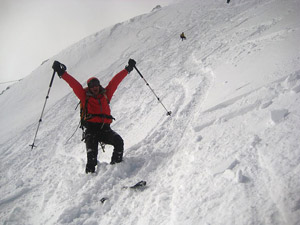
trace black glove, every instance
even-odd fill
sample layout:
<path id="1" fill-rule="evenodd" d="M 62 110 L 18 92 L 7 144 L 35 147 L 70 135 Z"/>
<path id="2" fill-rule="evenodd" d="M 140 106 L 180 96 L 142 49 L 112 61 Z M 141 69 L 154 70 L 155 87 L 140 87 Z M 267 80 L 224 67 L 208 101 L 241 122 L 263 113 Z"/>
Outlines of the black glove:
<path id="1" fill-rule="evenodd" d="M 56 72 L 57 72 L 58 75 L 61 79 L 61 77 L 64 73 L 66 70 L 67 69 L 65 65 L 60 63 L 61 62 L 55 61 L 54 62 L 52 66 L 53 70 Z"/>
<path id="2" fill-rule="evenodd" d="M 128 72 L 129 73 L 132 71 L 136 64 L 136 61 L 132 59 L 129 59 L 128 64 L 125 68 Z"/>

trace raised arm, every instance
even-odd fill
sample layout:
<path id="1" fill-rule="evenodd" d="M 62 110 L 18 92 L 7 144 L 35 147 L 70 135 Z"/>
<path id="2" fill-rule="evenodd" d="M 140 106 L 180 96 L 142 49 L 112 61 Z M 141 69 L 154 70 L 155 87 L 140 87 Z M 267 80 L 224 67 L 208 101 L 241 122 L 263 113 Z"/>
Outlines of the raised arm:
<path id="1" fill-rule="evenodd" d="M 55 60 L 52 66 L 53 70 L 57 73 L 58 76 L 66 81 L 73 90 L 76 96 L 82 101 L 84 101 L 86 96 L 86 95 L 85 91 L 80 83 L 74 78 L 66 72 L 66 68 L 67 69 L 65 65 Z"/>
<path id="2" fill-rule="evenodd" d="M 86 93 L 84 89 L 80 83 L 73 77 L 66 72 L 61 76 L 62 79 L 66 81 L 73 90 L 73 91 L 78 98 L 82 101 L 85 101 L 86 95 Z"/>
<path id="3" fill-rule="evenodd" d="M 125 68 L 125 69 L 121 71 L 117 74 L 114 76 L 105 89 L 106 89 L 106 93 L 109 100 L 110 101 L 112 97 L 118 86 L 122 81 L 133 69 L 136 63 L 133 59 L 129 59 L 128 64 Z"/>

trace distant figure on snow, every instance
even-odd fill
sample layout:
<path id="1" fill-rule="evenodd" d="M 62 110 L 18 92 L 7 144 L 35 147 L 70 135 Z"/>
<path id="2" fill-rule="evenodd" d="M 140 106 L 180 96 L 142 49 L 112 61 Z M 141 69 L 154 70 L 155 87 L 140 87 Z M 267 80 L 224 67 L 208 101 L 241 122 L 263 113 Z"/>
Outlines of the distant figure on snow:
<path id="1" fill-rule="evenodd" d="M 183 40 L 181 41 L 186 40 L 186 38 L 184 32 L 182 32 L 180 36 L 180 38 Z"/>
<path id="2" fill-rule="evenodd" d="M 102 87 L 98 78 L 92 77 L 87 80 L 87 87 L 85 88 L 74 78 L 66 72 L 66 66 L 55 60 L 52 67 L 56 73 L 57 72 L 58 76 L 67 82 L 81 102 L 83 114 L 82 117 L 82 125 L 84 128 L 84 134 L 83 136 L 85 141 L 87 154 L 87 162 L 85 172 L 87 173 L 94 173 L 97 165 L 98 143 L 100 142 L 114 146 L 114 148 L 110 164 L 113 164 L 122 162 L 124 146 L 123 140 L 120 135 L 111 129 L 110 125 L 114 119 L 111 115 L 111 111 L 109 103 L 118 86 L 122 81 L 133 69 L 136 63 L 133 59 L 130 59 L 127 66 L 121 71 L 114 76 L 106 87 Z"/>
<path id="3" fill-rule="evenodd" d="M 227 0 L 228 5 L 230 2 L 230 0 Z"/>

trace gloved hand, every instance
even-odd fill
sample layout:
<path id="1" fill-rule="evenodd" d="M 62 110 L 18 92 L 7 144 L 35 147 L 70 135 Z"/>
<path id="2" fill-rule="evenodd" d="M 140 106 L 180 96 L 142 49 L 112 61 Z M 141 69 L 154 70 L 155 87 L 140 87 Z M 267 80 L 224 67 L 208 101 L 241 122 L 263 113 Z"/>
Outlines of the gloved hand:
<path id="1" fill-rule="evenodd" d="M 54 61 L 53 65 L 52 66 L 53 70 L 56 72 L 57 72 L 58 75 L 61 79 L 61 77 L 64 73 L 66 70 L 67 69 L 65 65 L 57 61 Z"/>
<path id="2" fill-rule="evenodd" d="M 128 64 L 125 68 L 128 72 L 129 73 L 132 71 L 136 64 L 136 61 L 132 59 L 129 59 Z"/>

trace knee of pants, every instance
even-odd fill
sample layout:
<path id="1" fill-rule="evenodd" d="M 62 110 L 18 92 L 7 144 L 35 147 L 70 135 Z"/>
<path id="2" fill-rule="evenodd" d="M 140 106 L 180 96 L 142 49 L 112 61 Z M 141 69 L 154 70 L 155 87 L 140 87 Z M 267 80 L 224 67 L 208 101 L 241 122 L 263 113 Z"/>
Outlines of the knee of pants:
<path id="1" fill-rule="evenodd" d="M 95 135 L 88 134 L 85 139 L 86 146 L 87 150 L 90 149 L 97 149 L 98 146 L 98 142 L 95 136 Z"/>
<path id="2" fill-rule="evenodd" d="M 87 148 L 87 157 L 89 158 L 93 158 L 97 157 L 98 153 L 98 149 L 95 149 Z"/>

